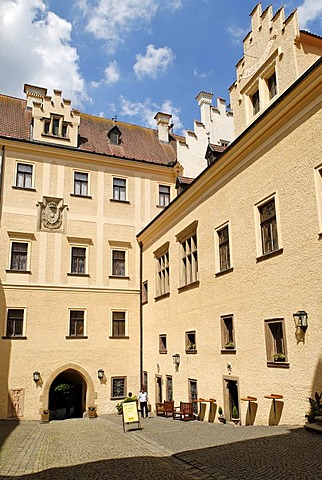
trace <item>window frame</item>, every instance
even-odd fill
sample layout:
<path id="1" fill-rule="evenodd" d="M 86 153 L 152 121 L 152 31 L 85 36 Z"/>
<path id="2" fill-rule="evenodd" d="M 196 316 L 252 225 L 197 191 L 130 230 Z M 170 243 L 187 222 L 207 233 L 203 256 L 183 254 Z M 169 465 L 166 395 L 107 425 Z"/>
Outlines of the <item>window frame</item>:
<path id="1" fill-rule="evenodd" d="M 111 249 L 111 273 L 110 277 L 115 278 L 128 278 L 128 250 L 124 248 L 118 247 L 113 246 Z M 124 274 L 118 274 L 114 273 L 114 263 L 117 259 L 114 259 L 114 253 L 116 252 L 120 252 L 124 253 Z M 118 261 L 120 261 L 120 259 L 118 259 Z"/>
<path id="2" fill-rule="evenodd" d="M 193 354 L 197 353 L 196 331 L 196 330 L 185 331 L 185 350 L 186 354 Z"/>
<path id="3" fill-rule="evenodd" d="M 160 207 L 164 208 L 168 206 L 170 204 L 171 200 L 171 185 L 160 183 L 158 185 L 158 201 L 157 206 Z M 161 192 L 161 190 L 162 188 L 167 189 L 167 192 Z"/>
<path id="4" fill-rule="evenodd" d="M 110 338 L 116 339 L 123 338 L 121 339 L 128 338 L 129 338 L 128 329 L 128 311 L 125 309 L 113 309 L 112 311 L 111 309 L 110 324 Z M 114 335 L 114 323 L 115 319 L 114 318 L 114 314 L 118 314 L 120 313 L 124 314 L 124 335 Z"/>
<path id="5" fill-rule="evenodd" d="M 25 339 L 26 337 L 26 311 L 27 311 L 26 307 L 7 307 L 6 311 L 5 333 L 3 338 L 16 339 Z M 22 318 L 21 323 L 22 321 L 21 335 L 12 334 L 10 336 L 8 326 L 9 322 L 9 311 L 21 311 L 22 313 Z"/>
<path id="6" fill-rule="evenodd" d="M 167 354 L 167 334 L 159 334 L 159 354 Z"/>
<path id="7" fill-rule="evenodd" d="M 125 376 L 112 376 L 111 379 L 111 396 L 110 398 L 111 400 L 122 399 L 126 397 L 127 387 L 127 377 Z M 123 395 L 119 396 L 115 396 L 114 393 L 115 393 L 114 388 L 114 381 L 117 380 L 123 380 Z"/>
<path id="8" fill-rule="evenodd" d="M 83 170 L 79 169 L 74 169 L 73 172 L 73 191 L 72 195 L 75 196 L 80 197 L 91 198 L 90 187 L 90 172 L 88 171 Z M 78 180 L 76 180 L 76 174 L 87 175 L 86 190 L 86 194 L 82 193 L 77 193 L 76 190 L 76 183 Z M 81 183 L 81 191 L 82 189 L 82 185 L 86 183 L 80 179 L 79 181 L 83 183 Z"/>
<path id="9" fill-rule="evenodd" d="M 199 285 L 199 264 L 198 241 L 197 231 L 198 221 L 195 221 L 176 236 L 177 243 L 179 241 L 180 263 L 180 282 L 179 291 L 188 287 L 196 285 Z M 191 244 L 189 249 L 189 246 L 189 240 Z M 191 248 L 193 244 L 195 248 Z"/>
<path id="10" fill-rule="evenodd" d="M 112 189 L 111 200 L 115 202 L 125 203 L 129 203 L 128 198 L 128 178 L 120 176 L 112 176 Z M 115 185 L 114 182 L 118 180 L 123 181 L 124 181 L 124 186 L 119 185 Z M 125 199 L 121 198 L 120 189 L 124 189 L 124 190 L 125 196 L 124 194 Z M 118 195 L 116 195 L 116 191 L 118 191 Z M 117 188 L 119 190 L 114 190 Z M 118 196 L 119 198 L 116 197 Z"/>
<path id="11" fill-rule="evenodd" d="M 81 276 L 88 276 L 88 262 L 89 250 L 88 245 L 80 244 L 70 244 L 70 275 Z M 74 259 L 73 253 L 73 249 L 77 249 L 82 249 L 85 251 L 84 272 L 74 271 L 73 268 L 73 257 Z"/>
<path id="12" fill-rule="evenodd" d="M 31 253 L 31 241 L 27 239 L 14 238 L 10 238 L 9 255 L 9 263 L 8 267 L 7 272 L 18 273 L 30 273 Z M 26 268 L 22 269 L 16 269 L 12 268 L 13 256 L 13 244 L 16 244 L 24 244 L 27 246 L 26 257 Z"/>
<path id="13" fill-rule="evenodd" d="M 277 317 L 275 318 L 269 318 L 264 320 L 265 346 L 266 344 L 266 356 L 267 366 L 282 367 L 286 368 L 289 366 L 287 348 L 287 343 L 285 323 L 285 319 Z M 276 337 L 272 328 L 270 327 L 278 325 L 280 327 L 280 331 L 281 335 L 278 341 L 282 343 L 279 347 L 277 344 Z M 284 360 L 279 359 L 275 359 L 275 355 L 279 354 L 284 355 Z"/>
<path id="14" fill-rule="evenodd" d="M 276 70 L 274 69 L 266 78 L 266 82 L 268 93 L 268 98 L 270 102 L 274 97 L 276 97 L 278 93 L 277 79 Z M 274 81 L 273 84 L 273 88 L 274 90 L 272 95 L 272 85 L 270 85 L 270 81 L 273 77 Z"/>
<path id="15" fill-rule="evenodd" d="M 148 280 L 146 280 L 142 282 L 142 305 L 147 304 L 148 302 L 148 289 L 149 291 L 148 284 Z"/>
<path id="16" fill-rule="evenodd" d="M 170 267 L 169 246 L 169 242 L 167 242 L 154 252 L 156 268 L 156 286 L 155 299 L 170 295 Z"/>
<path id="17" fill-rule="evenodd" d="M 231 222 L 227 221 L 215 229 L 215 244 L 216 248 L 215 263 L 215 271 L 216 275 L 223 274 L 232 270 L 233 268 L 231 241 L 231 228 L 230 223 Z M 221 250 L 221 246 L 226 243 L 228 247 L 228 253 L 229 265 L 225 268 L 223 268 L 222 261 Z M 228 241 L 220 243 L 220 233 L 227 228 L 228 236 Z"/>
<path id="18" fill-rule="evenodd" d="M 261 111 L 261 110 L 260 91 L 258 86 L 250 96 L 251 103 L 252 107 L 252 115 L 255 116 Z"/>
<path id="19" fill-rule="evenodd" d="M 68 331 L 67 338 L 87 338 L 86 330 L 87 328 L 87 310 L 84 308 L 69 308 L 69 314 Z M 83 318 L 81 319 L 73 319 L 76 320 L 81 320 L 83 324 L 83 333 L 81 334 L 72 334 L 71 324 L 72 320 L 72 313 L 74 313 L 75 312 L 82 312 L 83 314 Z"/>
<path id="20" fill-rule="evenodd" d="M 280 213 L 278 197 L 276 191 L 274 193 L 266 197 L 262 200 L 255 204 L 255 218 L 256 226 L 255 231 L 256 241 L 257 259 L 258 261 L 283 252 L 282 241 L 282 237 L 280 221 Z M 268 224 L 268 221 L 265 220 L 261 221 L 261 209 L 272 201 L 274 201 L 275 211 L 276 236 L 277 240 L 277 247 L 269 251 L 264 250 L 264 239 L 262 234 L 263 230 L 263 223 Z"/>
<path id="21" fill-rule="evenodd" d="M 43 118 L 43 126 L 42 135 L 55 137 L 56 138 L 68 139 L 69 141 L 69 127 L 70 123 L 66 121 L 64 121 L 64 116 L 55 113 L 50 115 L 50 118 Z M 55 124 L 58 120 L 58 133 L 55 133 Z"/>
<path id="22" fill-rule="evenodd" d="M 227 314 L 220 317 L 221 333 L 221 347 L 222 351 L 227 352 L 232 352 L 236 351 L 235 330 L 235 325 L 234 318 L 233 314 Z M 229 328 L 228 321 L 231 325 Z"/>
<path id="23" fill-rule="evenodd" d="M 35 169 L 35 165 L 34 163 L 17 160 L 15 166 L 15 172 L 14 183 L 13 181 L 14 188 L 25 190 L 35 190 L 34 185 L 34 179 L 35 173 L 34 175 Z M 18 173 L 19 165 L 24 166 L 30 166 L 31 168 L 31 174 L 29 174 L 31 179 L 31 185 L 26 187 L 25 182 L 25 178 L 26 174 L 24 174 L 24 186 L 18 185 Z"/>

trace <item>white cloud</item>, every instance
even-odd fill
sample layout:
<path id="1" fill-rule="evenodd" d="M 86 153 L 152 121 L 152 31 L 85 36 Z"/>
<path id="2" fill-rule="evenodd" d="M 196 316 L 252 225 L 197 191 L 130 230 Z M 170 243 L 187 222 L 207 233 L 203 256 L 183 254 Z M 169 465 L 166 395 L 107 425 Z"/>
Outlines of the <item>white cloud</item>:
<path id="1" fill-rule="evenodd" d="M 154 118 L 157 112 L 161 111 L 172 115 L 172 123 L 174 123 L 174 129 L 177 131 L 183 131 L 183 126 L 180 119 L 180 109 L 174 106 L 171 100 L 166 100 L 160 105 L 153 102 L 148 98 L 143 102 L 132 102 L 124 96 L 120 96 L 121 108 L 121 114 L 130 117 L 136 117 L 138 123 L 151 128 L 156 128 L 156 122 Z"/>
<path id="2" fill-rule="evenodd" d="M 135 63 L 133 68 L 136 75 L 138 79 L 142 79 L 143 77 L 148 76 L 153 78 L 157 78 L 159 74 L 165 71 L 170 64 L 174 61 L 175 57 L 170 47 L 155 48 L 154 45 L 151 44 L 147 46 L 145 55 L 140 54 L 136 55 L 137 62 Z"/>
<path id="3" fill-rule="evenodd" d="M 199 72 L 197 68 L 195 68 L 193 72 L 195 77 L 201 78 L 205 78 L 209 77 L 212 73 L 212 70 L 210 70 L 207 72 Z"/>
<path id="4" fill-rule="evenodd" d="M 316 20 L 320 20 L 322 23 L 322 5 L 321 1 L 315 0 L 304 0 L 303 4 L 298 7 L 298 15 L 300 27 L 304 29 L 305 28 L 307 29 L 309 23 Z"/>
<path id="5" fill-rule="evenodd" d="M 117 63 L 114 59 L 114 61 L 110 62 L 108 67 L 105 70 L 105 83 L 109 84 L 113 84 L 118 82 L 120 78 L 120 75 Z"/>
<path id="6" fill-rule="evenodd" d="M 119 44 L 123 42 L 130 31 L 137 30 L 148 24 L 156 14 L 159 8 L 165 8 L 169 10 L 174 11 L 182 6 L 182 0 L 84 0 L 78 0 L 77 5 L 86 19 L 86 30 L 94 35 L 95 38 L 104 40 L 110 53 L 114 53 Z"/>
<path id="7" fill-rule="evenodd" d="M 233 42 L 239 45 L 241 45 L 240 44 L 249 31 L 249 30 L 241 28 L 241 27 L 234 26 L 230 26 L 227 28 L 227 32 L 231 35 Z"/>
<path id="8" fill-rule="evenodd" d="M 83 102 L 90 100 L 86 93 L 84 80 L 79 71 L 79 59 L 76 49 L 71 46 L 71 38 L 72 24 L 47 9 L 46 3 L 42 0 L 0 0 L 0 26 L 2 47 L 0 53 L 0 87 L 2 92 L 16 96 L 22 96 L 23 84 L 28 83 L 48 88 L 48 94 L 52 93 L 52 88 L 61 89 L 65 98 L 70 98 L 73 102 L 73 106 L 81 107 Z"/>

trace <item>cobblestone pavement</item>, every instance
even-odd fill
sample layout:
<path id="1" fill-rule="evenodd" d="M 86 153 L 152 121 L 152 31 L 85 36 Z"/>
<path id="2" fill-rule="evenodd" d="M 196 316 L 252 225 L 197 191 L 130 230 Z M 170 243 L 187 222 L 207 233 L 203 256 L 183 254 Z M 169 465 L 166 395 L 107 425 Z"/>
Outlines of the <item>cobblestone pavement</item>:
<path id="1" fill-rule="evenodd" d="M 149 480 L 209 480 L 322 480 L 322 436 L 299 427 L 280 426 L 276 427 L 246 426 L 236 427 L 231 425 L 211 424 L 204 422 L 184 422 L 158 417 L 141 420 L 142 430 L 128 429 L 124 434 L 121 417 L 114 415 L 107 415 L 92 419 L 72 419 L 41 424 L 37 422 L 22 422 L 13 429 L 11 422 L 0 422 L 0 479 L 47 480 L 120 480 L 149 478 Z"/>

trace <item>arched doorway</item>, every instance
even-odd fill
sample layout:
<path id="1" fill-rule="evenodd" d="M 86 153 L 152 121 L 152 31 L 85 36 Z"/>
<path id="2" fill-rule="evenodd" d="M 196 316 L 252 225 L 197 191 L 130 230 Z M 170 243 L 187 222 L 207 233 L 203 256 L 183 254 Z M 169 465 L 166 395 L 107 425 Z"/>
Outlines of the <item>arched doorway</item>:
<path id="1" fill-rule="evenodd" d="M 80 373 L 73 369 L 67 369 L 56 376 L 50 387 L 49 394 L 49 409 L 51 413 L 51 418 L 59 420 L 67 418 L 82 417 L 84 412 L 86 409 L 86 397 L 87 385 L 85 379 Z"/>

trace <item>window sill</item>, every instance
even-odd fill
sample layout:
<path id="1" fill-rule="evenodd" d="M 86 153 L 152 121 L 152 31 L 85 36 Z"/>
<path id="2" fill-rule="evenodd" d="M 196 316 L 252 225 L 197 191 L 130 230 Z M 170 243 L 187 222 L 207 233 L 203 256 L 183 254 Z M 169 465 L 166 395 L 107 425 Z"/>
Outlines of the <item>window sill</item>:
<path id="1" fill-rule="evenodd" d="M 162 209 L 166 208 L 169 204 L 167 205 L 156 205 L 156 207 Z"/>
<path id="2" fill-rule="evenodd" d="M 81 198 L 92 199 L 92 196 L 90 195 L 84 195 L 80 194 L 70 193 L 70 196 L 73 197 L 79 197 Z"/>
<path id="3" fill-rule="evenodd" d="M 219 277 L 229 273 L 233 271 L 234 269 L 235 268 L 231 267 L 225 270 L 219 271 L 216 273 L 215 272 L 215 277 Z"/>
<path id="4" fill-rule="evenodd" d="M 13 340 L 27 340 L 27 337 L 25 336 L 2 336 L 2 339 Z"/>
<path id="5" fill-rule="evenodd" d="M 16 273 L 20 274 L 18 273 L 27 274 L 31 274 L 31 271 L 29 270 L 18 270 L 10 269 L 6 269 L 6 272 L 9 273 Z"/>
<path id="6" fill-rule="evenodd" d="M 273 251 L 266 254 L 260 256 L 256 258 L 256 262 L 258 263 L 272 257 L 280 255 L 283 253 L 283 248 L 279 248 L 279 249 Z"/>
<path id="7" fill-rule="evenodd" d="M 167 354 L 167 350 L 159 350 L 159 354 Z"/>
<path id="8" fill-rule="evenodd" d="M 286 368 L 286 369 L 290 368 L 290 366 L 289 362 L 285 362 L 267 361 L 267 366 L 271 368 Z"/>
<path id="9" fill-rule="evenodd" d="M 198 279 L 197 281 L 191 283 L 180 287 L 177 289 L 180 294 L 182 292 L 188 290 L 198 287 L 200 283 Z"/>
<path id="10" fill-rule="evenodd" d="M 235 348 L 233 349 L 223 348 L 225 349 L 221 349 L 221 354 L 234 354 L 234 355 L 236 354 L 236 350 Z"/>
<path id="11" fill-rule="evenodd" d="M 36 189 L 35 188 L 25 187 L 21 187 L 14 185 L 13 184 L 12 189 L 22 190 L 36 192 Z"/>
<path id="12" fill-rule="evenodd" d="M 44 133 L 40 134 L 44 137 L 46 137 L 56 139 L 64 140 L 70 142 L 70 138 L 68 137 L 64 137 L 61 135 L 57 135 L 46 133 Z"/>
<path id="13" fill-rule="evenodd" d="M 87 336 L 76 335 L 74 336 L 66 336 L 65 338 L 70 340 L 73 339 L 86 339 L 89 337 Z"/>
<path id="14" fill-rule="evenodd" d="M 185 353 L 190 355 L 191 354 L 197 354 L 197 349 L 187 349 L 186 348 Z"/>
<path id="15" fill-rule="evenodd" d="M 71 272 L 66 274 L 68 275 L 66 276 L 82 277 L 90 277 L 90 275 L 86 273 L 75 273 Z"/>
<path id="16" fill-rule="evenodd" d="M 109 336 L 109 339 L 129 339 L 129 336 L 124 336 L 126 335 L 122 336 L 121 335 L 119 336 Z"/>
<path id="17" fill-rule="evenodd" d="M 130 201 L 126 200 L 120 200 L 111 198 L 110 201 L 110 202 L 121 203 L 126 204 L 130 204 Z"/>
<path id="18" fill-rule="evenodd" d="M 129 280 L 130 278 L 129 276 L 117 275 L 109 275 L 109 278 L 121 279 L 125 279 Z"/>
<path id="19" fill-rule="evenodd" d="M 148 303 L 147 299 L 146 301 L 142 301 L 142 305 L 146 305 Z"/>
<path id="20" fill-rule="evenodd" d="M 154 298 L 155 301 L 158 301 L 164 298 L 166 298 L 170 296 L 170 292 L 169 292 L 162 294 L 155 297 Z"/>
<path id="21" fill-rule="evenodd" d="M 126 398 L 125 394 L 124 396 L 118 397 L 110 397 L 110 400 L 124 400 Z"/>

